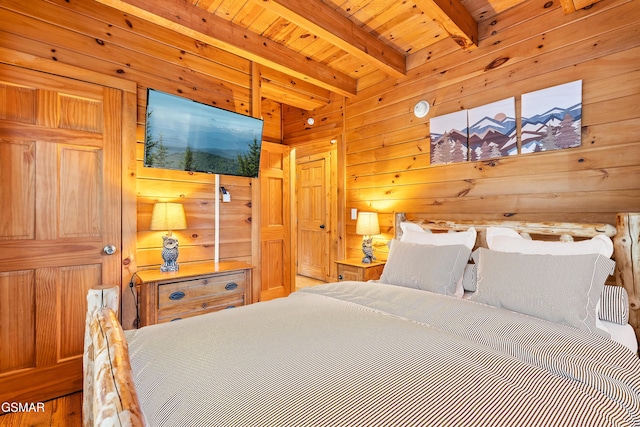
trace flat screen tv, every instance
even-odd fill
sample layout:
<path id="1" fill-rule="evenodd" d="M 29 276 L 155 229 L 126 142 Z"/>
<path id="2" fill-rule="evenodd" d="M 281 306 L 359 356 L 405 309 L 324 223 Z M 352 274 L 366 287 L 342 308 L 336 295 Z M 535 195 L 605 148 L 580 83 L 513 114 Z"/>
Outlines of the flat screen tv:
<path id="1" fill-rule="evenodd" d="M 254 178 L 258 177 L 262 141 L 263 121 L 258 119 L 165 93 L 152 89 L 147 90 L 147 109 L 144 156 L 144 166 L 148 167 L 250 177 Z"/>

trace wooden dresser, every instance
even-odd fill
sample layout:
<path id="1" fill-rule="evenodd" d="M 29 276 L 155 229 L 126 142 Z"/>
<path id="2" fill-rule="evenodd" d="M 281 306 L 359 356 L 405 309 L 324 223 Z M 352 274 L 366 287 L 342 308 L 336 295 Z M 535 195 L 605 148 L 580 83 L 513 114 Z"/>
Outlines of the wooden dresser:
<path id="1" fill-rule="evenodd" d="M 243 262 L 231 262 L 215 263 L 211 262 L 185 265 L 181 265 L 178 272 L 164 273 L 157 270 L 144 270 L 137 273 L 138 279 L 137 286 L 139 301 L 140 326 L 162 323 L 177 320 L 210 312 L 249 304 L 251 296 L 251 280 L 252 266 Z"/>

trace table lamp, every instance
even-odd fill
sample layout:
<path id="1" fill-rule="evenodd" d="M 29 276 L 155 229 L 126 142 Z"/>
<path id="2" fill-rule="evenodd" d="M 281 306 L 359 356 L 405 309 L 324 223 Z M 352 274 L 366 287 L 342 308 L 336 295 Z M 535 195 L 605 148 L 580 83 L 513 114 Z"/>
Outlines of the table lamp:
<path id="1" fill-rule="evenodd" d="M 380 234 L 379 222 L 377 213 L 373 212 L 359 212 L 358 214 L 356 226 L 356 234 L 363 235 L 362 250 L 364 254 L 362 261 L 363 264 L 369 264 L 376 259 L 373 254 L 372 239 L 372 235 Z"/>
<path id="2" fill-rule="evenodd" d="M 179 253 L 178 248 L 178 238 L 172 235 L 172 231 L 186 229 L 186 218 L 183 205 L 179 203 L 173 203 L 161 202 L 154 204 L 151 221 L 150 229 L 154 231 L 163 230 L 167 230 L 167 235 L 163 236 L 163 244 L 162 257 L 164 262 L 160 269 L 163 272 L 174 272 L 178 270 L 179 266 L 177 261 Z"/>

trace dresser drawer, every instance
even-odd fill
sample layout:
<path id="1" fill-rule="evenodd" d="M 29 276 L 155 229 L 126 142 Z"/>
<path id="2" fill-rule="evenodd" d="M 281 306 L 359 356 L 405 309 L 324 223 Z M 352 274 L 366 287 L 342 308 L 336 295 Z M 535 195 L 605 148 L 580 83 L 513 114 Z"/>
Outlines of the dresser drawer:
<path id="1" fill-rule="evenodd" d="M 244 305 L 244 299 L 246 283 L 246 275 L 243 271 L 199 277 L 195 279 L 159 284 L 158 289 L 158 301 L 157 322 L 161 323 L 233 307 Z"/>
<path id="2" fill-rule="evenodd" d="M 234 273 L 212 275 L 190 280 L 160 284 L 158 288 L 158 310 L 178 305 L 192 304 L 195 300 L 204 299 L 210 299 L 213 297 L 218 297 L 222 298 L 226 296 L 238 294 L 240 295 L 244 294 L 246 283 L 246 276 L 244 272 L 232 272 Z"/>
<path id="3" fill-rule="evenodd" d="M 244 303 L 244 293 L 235 293 L 228 295 L 224 295 L 220 298 L 202 299 L 190 300 L 183 303 L 159 309 L 157 322 L 162 323 L 177 320 L 215 311 L 242 306 Z"/>

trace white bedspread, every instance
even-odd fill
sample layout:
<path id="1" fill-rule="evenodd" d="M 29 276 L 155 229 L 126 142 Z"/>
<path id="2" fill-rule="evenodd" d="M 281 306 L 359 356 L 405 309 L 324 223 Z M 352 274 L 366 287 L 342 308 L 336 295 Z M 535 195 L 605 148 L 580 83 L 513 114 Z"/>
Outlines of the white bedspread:
<path id="1" fill-rule="evenodd" d="M 492 307 L 427 292 L 375 283 L 342 282 L 309 288 L 284 298 L 127 332 L 134 378 L 145 416 L 152 426 L 508 426 L 640 426 L 640 360 L 622 345 L 603 338 Z"/>

